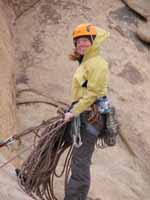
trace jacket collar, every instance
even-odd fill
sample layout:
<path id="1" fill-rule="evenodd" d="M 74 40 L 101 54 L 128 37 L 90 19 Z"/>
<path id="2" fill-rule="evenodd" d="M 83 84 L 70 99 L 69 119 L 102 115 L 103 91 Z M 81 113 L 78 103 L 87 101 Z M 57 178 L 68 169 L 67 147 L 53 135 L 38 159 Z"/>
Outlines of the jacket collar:
<path id="1" fill-rule="evenodd" d="M 92 46 L 87 49 L 83 58 L 83 62 L 84 62 L 93 57 L 97 57 L 95 56 L 99 55 L 100 51 L 100 45 L 109 37 L 110 33 L 98 27 L 96 27 L 97 34 L 95 40 L 93 42 Z"/>

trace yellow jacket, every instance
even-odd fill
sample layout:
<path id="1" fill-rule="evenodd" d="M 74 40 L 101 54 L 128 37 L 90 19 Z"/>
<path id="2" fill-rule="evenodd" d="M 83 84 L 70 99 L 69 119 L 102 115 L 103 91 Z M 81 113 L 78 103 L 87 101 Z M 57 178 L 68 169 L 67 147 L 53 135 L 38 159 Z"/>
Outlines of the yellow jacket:
<path id="1" fill-rule="evenodd" d="M 76 103 L 71 111 L 77 116 L 79 114 L 84 111 L 88 108 L 95 102 L 98 97 L 106 96 L 107 94 L 108 80 L 108 65 L 106 61 L 99 55 L 99 47 L 102 42 L 109 36 L 109 33 L 104 30 L 97 27 L 97 34 L 92 46 L 87 49 L 82 62 L 81 64 L 77 69 L 73 77 L 72 84 L 72 100 L 74 101 L 78 101 L 78 103 Z M 88 87 L 82 87 L 82 85 L 86 80 L 88 81 L 87 86 Z"/>

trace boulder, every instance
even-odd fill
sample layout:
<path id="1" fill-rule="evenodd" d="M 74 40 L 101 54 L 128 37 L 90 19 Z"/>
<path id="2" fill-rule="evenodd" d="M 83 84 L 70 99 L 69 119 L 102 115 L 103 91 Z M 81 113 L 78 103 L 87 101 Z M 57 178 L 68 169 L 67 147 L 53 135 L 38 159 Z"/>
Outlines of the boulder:
<path id="1" fill-rule="evenodd" d="M 150 41 L 150 1 L 148 0 L 123 0 L 123 2 L 125 2 L 130 8 L 143 17 L 148 21 L 144 22 L 139 22 L 138 25 L 136 32 L 138 37 L 145 42 L 149 43 Z"/>
<path id="2" fill-rule="evenodd" d="M 150 43 L 150 21 L 145 22 L 147 23 L 139 23 L 137 29 L 137 34 L 139 38 L 145 42 Z"/>
<path id="3" fill-rule="evenodd" d="M 148 0 L 123 0 L 123 2 L 124 2 L 133 10 L 139 14 L 146 19 L 150 16 L 150 1 Z"/>

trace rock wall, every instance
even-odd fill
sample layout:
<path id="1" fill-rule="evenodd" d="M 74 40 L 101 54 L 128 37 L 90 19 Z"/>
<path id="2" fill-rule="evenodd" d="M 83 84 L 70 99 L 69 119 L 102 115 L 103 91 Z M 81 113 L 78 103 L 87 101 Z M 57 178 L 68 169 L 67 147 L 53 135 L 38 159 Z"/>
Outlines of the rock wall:
<path id="1" fill-rule="evenodd" d="M 21 190 L 18 184 L 17 179 L 15 173 L 14 167 L 10 164 L 4 167 L 6 168 L 3 171 L 1 168 L 0 173 L 0 186 L 1 184 L 0 193 L 0 199 L 11 200 L 11 199 L 18 200 L 33 200 L 22 191 Z M 3 162 L 3 163 L 7 161 L 6 160 L 1 154 L 0 157 L 0 163 Z"/>
<path id="2" fill-rule="evenodd" d="M 77 24 L 85 22 L 91 22 L 109 31 L 111 36 L 101 48 L 101 54 L 110 63 L 110 77 L 109 96 L 113 105 L 116 107 L 121 127 L 121 134 L 116 147 L 102 150 L 96 150 L 92 162 L 92 184 L 89 196 L 93 198 L 118 200 L 149 200 L 150 192 L 150 181 L 149 177 L 150 171 L 150 138 L 149 134 L 150 126 L 149 122 L 150 116 L 148 108 L 150 107 L 150 93 L 148 89 L 150 86 L 150 79 L 148 75 L 150 72 L 149 64 L 150 60 L 149 46 L 147 46 L 137 39 L 135 32 L 138 17 L 132 12 L 119 0 L 97 0 L 93 1 L 85 0 L 69 0 L 61 1 L 55 0 L 51 1 L 47 0 L 38 1 L 20 0 L 12 0 L 7 2 L 14 12 L 13 29 L 12 27 L 13 37 L 11 40 L 10 30 L 6 39 L 8 47 L 12 46 L 15 50 L 16 66 L 16 79 L 17 129 L 17 133 L 42 121 L 56 114 L 56 108 L 51 105 L 51 102 L 60 105 L 59 100 L 66 102 L 70 102 L 70 84 L 73 73 L 77 67 L 76 64 L 68 60 L 68 54 L 72 51 L 73 47 L 71 34 L 73 29 Z M 60 180 L 56 188 L 59 198 L 63 200 L 63 180 Z M 12 55 L 13 49 L 12 51 L 4 53 L 5 61 L 9 63 L 14 60 Z M 24 139 L 24 145 L 26 146 L 30 138 L 30 137 Z M 5 21 L 5 29 L 8 30 L 8 23 Z M 11 67 L 8 73 L 10 78 Z M 8 106 L 10 103 L 5 100 Z M 15 111 L 15 101 L 13 104 Z M 8 113 L 9 117 L 13 115 Z M 5 129 L 10 126 L 4 126 Z M 2 19 L 6 20 L 7 16 Z M 27 156 L 22 156 L 23 159 Z M 13 46 L 11 43 L 13 39 Z M 11 64 L 8 66 L 15 66 Z"/>
<path id="3" fill-rule="evenodd" d="M 0 0 L 0 139 L 6 138 L 10 136 L 14 133 L 16 133 L 16 127 L 17 123 L 16 116 L 16 80 L 15 76 L 16 72 L 16 63 L 15 59 L 12 38 L 13 40 L 13 34 L 11 28 L 12 25 L 11 20 L 14 16 L 12 11 L 5 0 L 5 4 Z M 4 169 L 0 169 L 0 199 L 10 200 L 11 199 L 20 200 L 31 199 L 24 194 L 24 193 L 20 191 L 16 178 L 14 169 L 12 165 L 7 165 Z M 5 149 L 0 149 L 0 165 L 1 165 L 14 155 L 12 152 Z M 2 153 L 5 157 L 5 160 L 2 155 Z"/>
<path id="4" fill-rule="evenodd" d="M 12 11 L 8 5 L 8 2 L 2 3 L 4 2 L 0 1 L 0 139 L 4 139 L 16 133 L 17 122 L 16 117 L 16 64 L 14 50 L 13 36 L 12 27 L 12 20 L 14 16 L 13 12 Z M 8 159 L 12 156 L 9 151 L 5 148 L 1 149 L 1 150 L 7 158 Z"/>
<path id="5" fill-rule="evenodd" d="M 16 128 L 16 91 L 15 86 L 16 88 L 15 77 L 15 71 L 16 65 L 14 57 L 13 45 L 12 38 L 12 33 L 10 29 L 9 18 L 6 13 L 4 5 L 0 1 L 0 11 L 1 15 L 0 20 L 0 67 L 0 133 L 7 137 L 8 136 L 14 132 L 15 134 Z"/>

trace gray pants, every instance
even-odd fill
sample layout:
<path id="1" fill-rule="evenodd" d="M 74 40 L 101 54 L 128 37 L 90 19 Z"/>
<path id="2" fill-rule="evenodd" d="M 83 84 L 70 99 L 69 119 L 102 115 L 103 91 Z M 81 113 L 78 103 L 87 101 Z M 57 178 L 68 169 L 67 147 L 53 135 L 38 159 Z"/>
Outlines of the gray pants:
<path id="1" fill-rule="evenodd" d="M 94 134 L 91 134 L 91 129 L 88 129 L 86 125 L 84 128 L 81 128 L 81 133 L 82 143 L 83 143 L 81 147 L 79 148 L 74 148 L 73 153 L 72 161 L 71 166 L 71 176 L 66 188 L 64 200 L 86 200 L 87 196 L 90 186 L 90 167 L 92 155 L 94 151 L 94 148 L 97 138 Z"/>

